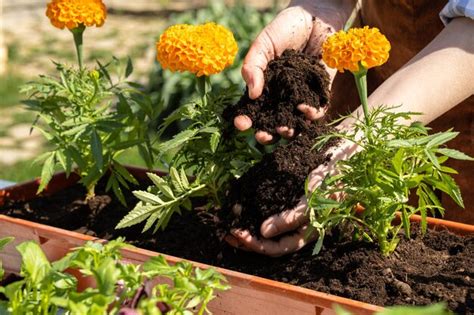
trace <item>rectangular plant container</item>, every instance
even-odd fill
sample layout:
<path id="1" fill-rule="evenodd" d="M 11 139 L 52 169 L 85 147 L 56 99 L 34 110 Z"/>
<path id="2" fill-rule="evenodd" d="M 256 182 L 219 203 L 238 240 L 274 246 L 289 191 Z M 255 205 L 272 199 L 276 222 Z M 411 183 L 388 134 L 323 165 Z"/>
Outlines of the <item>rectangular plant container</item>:
<path id="1" fill-rule="evenodd" d="M 218 294 L 217 298 L 210 303 L 210 310 L 215 314 L 267 314 L 271 315 L 296 314 L 305 314 L 326 315 L 335 314 L 332 310 L 333 304 L 338 304 L 357 314 L 371 314 L 382 309 L 378 306 L 311 290 L 267 279 L 220 268 L 215 268 L 225 276 L 231 286 L 230 290 Z M 7 246 L 0 254 L 0 258 L 7 273 L 19 273 L 21 258 L 15 247 L 18 243 L 27 240 L 35 240 L 40 244 L 50 260 L 55 260 L 65 255 L 70 249 L 81 245 L 88 240 L 104 241 L 87 235 L 28 221 L 0 215 L 0 238 L 7 236 L 15 236 L 15 241 Z M 35 198 L 38 185 L 38 181 L 32 181 L 9 187 L 0 191 L 0 205 L 9 200 L 29 200 Z M 446 228 L 453 232 L 465 235 L 474 233 L 474 226 L 443 220 L 429 218 L 428 226 L 433 229 Z M 124 261 L 139 264 L 160 253 L 138 248 L 123 249 Z M 72 185 L 78 180 L 77 176 L 66 177 L 64 173 L 58 173 L 53 178 L 44 194 L 52 194 Z M 129 171 L 138 178 L 145 178 L 147 170 L 129 167 Z M 164 255 L 170 263 L 178 262 L 180 258 Z M 202 263 L 192 262 L 196 266 L 202 268 L 209 268 L 213 267 Z M 412 221 L 419 221 L 421 217 L 413 216 Z"/>

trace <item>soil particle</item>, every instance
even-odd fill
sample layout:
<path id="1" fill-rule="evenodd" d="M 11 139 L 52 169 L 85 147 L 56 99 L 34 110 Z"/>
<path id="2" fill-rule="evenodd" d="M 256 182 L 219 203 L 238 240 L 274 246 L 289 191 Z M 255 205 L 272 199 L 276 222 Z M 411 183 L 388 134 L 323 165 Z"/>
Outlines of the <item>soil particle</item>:
<path id="1" fill-rule="evenodd" d="M 227 108 L 224 112 L 225 119 L 232 122 L 237 115 L 246 115 L 252 119 L 254 129 L 265 131 L 277 137 L 275 129 L 280 126 L 287 126 L 295 129 L 296 135 L 304 129 L 306 120 L 304 114 L 297 109 L 298 104 L 306 104 L 318 108 L 329 106 L 330 93 L 329 88 L 329 75 L 316 57 L 297 52 L 293 50 L 286 50 L 282 55 L 269 62 L 268 66 L 264 73 L 265 83 L 262 94 L 259 98 L 253 100 L 248 97 L 248 88 L 238 103 Z"/>

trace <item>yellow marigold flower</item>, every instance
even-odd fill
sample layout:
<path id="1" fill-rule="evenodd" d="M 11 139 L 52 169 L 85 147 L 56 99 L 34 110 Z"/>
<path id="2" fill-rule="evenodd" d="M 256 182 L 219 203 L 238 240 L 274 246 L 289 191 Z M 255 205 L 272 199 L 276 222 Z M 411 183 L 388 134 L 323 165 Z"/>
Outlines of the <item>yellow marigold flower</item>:
<path id="1" fill-rule="evenodd" d="M 233 63 L 236 54 L 238 49 L 237 44 L 231 31 L 220 25 L 213 23 L 208 23 L 200 25 L 179 24 L 170 27 L 161 35 L 159 40 L 156 44 L 157 50 L 157 58 L 164 69 L 169 69 L 172 71 L 190 71 L 198 76 L 215 74 L 220 72 L 225 68 Z"/>
<path id="2" fill-rule="evenodd" d="M 329 67 L 334 68 L 341 72 L 348 70 L 352 72 L 358 71 L 360 65 L 367 69 L 384 64 L 387 60 L 389 56 L 389 52 L 391 48 L 390 43 L 384 35 L 380 33 L 379 28 L 370 28 L 366 26 L 363 28 L 355 28 L 351 29 L 347 32 L 343 31 L 339 31 L 328 38 L 323 45 L 323 60 Z"/>
<path id="3" fill-rule="evenodd" d="M 47 6 L 46 15 L 50 20 L 53 26 L 62 29 L 65 27 L 72 30 L 82 24 L 89 27 L 94 25 L 98 27 L 102 26 L 104 24 L 106 17 L 106 7 L 102 1 L 103 0 L 52 0 Z"/>

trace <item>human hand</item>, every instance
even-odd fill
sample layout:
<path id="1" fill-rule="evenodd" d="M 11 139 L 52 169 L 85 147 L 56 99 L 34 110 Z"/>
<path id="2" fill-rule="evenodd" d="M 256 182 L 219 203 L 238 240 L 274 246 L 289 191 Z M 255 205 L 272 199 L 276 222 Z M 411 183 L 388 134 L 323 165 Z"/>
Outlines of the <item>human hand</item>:
<path id="1" fill-rule="evenodd" d="M 277 257 L 297 251 L 309 243 L 317 239 L 317 234 L 312 234 L 307 237 L 308 224 L 309 220 L 306 213 L 307 207 L 307 202 L 306 197 L 302 197 L 297 206 L 293 208 L 272 216 L 265 220 L 260 227 L 261 238 L 251 234 L 248 230 L 234 229 L 225 238 L 229 244 L 240 249 L 251 251 L 270 256 Z M 312 191 L 318 187 L 327 175 L 336 175 L 336 170 L 335 165 L 337 161 L 347 159 L 361 149 L 355 143 L 348 141 L 343 141 L 337 147 L 333 147 L 327 152 L 332 154 L 331 159 L 327 164 L 321 165 L 309 174 L 308 185 L 308 190 Z M 273 237 L 281 235 L 294 230 L 295 233 L 281 237 L 279 240 L 272 240 Z M 343 197 L 339 195 L 329 197 L 339 199 Z"/>
<path id="2" fill-rule="evenodd" d="M 242 75 L 247 84 L 250 98 L 255 99 L 261 95 L 264 85 L 264 72 L 269 61 L 280 55 L 287 49 L 294 49 L 312 55 L 319 55 L 322 44 L 329 35 L 342 28 L 353 7 L 353 1 L 349 0 L 329 1 L 300 0 L 293 1 L 288 8 L 280 12 L 274 20 L 268 25 L 263 30 L 254 41 L 244 61 L 242 69 Z M 296 107 L 311 121 L 319 119 L 324 116 L 327 106 L 316 108 L 307 104 L 300 104 Z M 252 121 L 247 115 L 241 115 L 234 118 L 234 126 L 242 132 L 252 127 Z M 273 136 L 266 131 L 258 131 L 255 135 L 257 141 L 262 144 L 272 143 Z M 275 131 L 284 138 L 292 138 L 295 130 L 286 126 L 278 126 Z M 325 67 L 329 74 L 331 83 L 335 75 L 336 70 Z"/>

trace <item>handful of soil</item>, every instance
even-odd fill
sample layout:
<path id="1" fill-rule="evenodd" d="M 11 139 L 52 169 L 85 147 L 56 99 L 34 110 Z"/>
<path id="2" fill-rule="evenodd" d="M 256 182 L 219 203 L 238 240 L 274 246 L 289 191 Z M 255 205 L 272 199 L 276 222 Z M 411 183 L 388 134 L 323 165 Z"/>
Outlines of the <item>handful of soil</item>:
<path id="1" fill-rule="evenodd" d="M 265 155 L 262 160 L 251 168 L 242 176 L 231 184 L 225 205 L 225 222 L 231 226 L 250 230 L 254 234 L 259 234 L 259 228 L 262 222 L 270 216 L 295 207 L 303 195 L 305 179 L 311 171 L 329 160 L 330 156 L 325 153 L 328 147 L 334 145 L 335 141 L 329 143 L 319 152 L 311 149 L 317 137 L 328 133 L 332 130 L 322 123 L 307 121 L 302 113 L 296 107 L 302 103 L 317 107 L 327 106 L 329 99 L 329 78 L 327 73 L 315 57 L 310 56 L 291 50 L 286 50 L 282 56 L 270 62 L 264 73 L 265 79 L 265 85 L 262 96 L 255 100 L 250 100 L 247 92 L 238 103 L 226 109 L 225 114 L 226 119 L 231 120 L 237 115 L 246 114 L 253 120 L 253 126 L 257 129 L 273 133 L 277 126 L 288 126 L 295 129 L 297 135 L 287 144 L 281 145 L 272 152 Z M 236 204 L 240 205 L 238 212 L 233 208 Z"/>
<path id="2" fill-rule="evenodd" d="M 275 136 L 275 127 L 284 126 L 295 129 L 296 135 L 305 129 L 305 115 L 297 109 L 297 105 L 304 104 L 318 108 L 323 108 L 329 105 L 330 94 L 329 87 L 329 76 L 324 68 L 317 58 L 292 50 L 286 50 L 282 55 L 269 62 L 268 66 L 264 73 L 265 84 L 261 96 L 254 101 L 248 97 L 248 88 L 237 104 L 226 108 L 223 114 L 225 119 L 232 122 L 235 117 L 241 115 L 246 115 L 253 121 L 253 129 L 265 131 Z"/>

